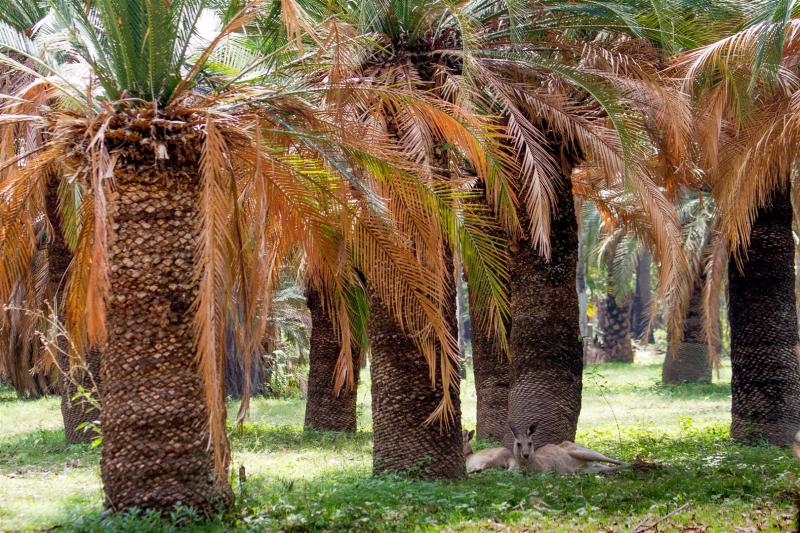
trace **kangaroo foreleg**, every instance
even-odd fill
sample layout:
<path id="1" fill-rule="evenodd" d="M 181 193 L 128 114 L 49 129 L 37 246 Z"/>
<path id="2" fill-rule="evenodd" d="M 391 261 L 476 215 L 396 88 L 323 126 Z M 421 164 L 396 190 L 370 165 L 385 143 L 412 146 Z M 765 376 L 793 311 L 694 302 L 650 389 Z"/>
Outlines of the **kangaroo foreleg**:
<path id="1" fill-rule="evenodd" d="M 520 465 L 516 458 L 512 456 L 512 457 L 509 458 L 508 463 L 507 469 L 510 471 L 513 470 L 520 470 Z"/>

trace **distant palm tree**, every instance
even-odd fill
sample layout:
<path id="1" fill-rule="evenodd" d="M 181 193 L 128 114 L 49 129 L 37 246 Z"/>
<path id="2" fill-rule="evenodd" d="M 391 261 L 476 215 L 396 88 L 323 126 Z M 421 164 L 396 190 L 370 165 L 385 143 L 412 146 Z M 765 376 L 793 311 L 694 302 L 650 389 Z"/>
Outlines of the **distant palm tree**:
<path id="1" fill-rule="evenodd" d="M 595 293 L 602 294 L 599 303 L 597 323 L 599 340 L 595 348 L 598 352 L 598 358 L 605 362 L 632 362 L 634 358 L 631 334 L 632 330 L 631 313 L 632 300 L 635 284 L 634 275 L 640 257 L 646 252 L 645 245 L 636 238 L 636 233 L 622 224 L 616 226 L 610 221 L 605 219 L 592 204 L 584 204 L 581 218 L 584 248 L 584 264 L 588 265 L 595 275 L 589 277 L 589 286 Z"/>
<path id="2" fill-rule="evenodd" d="M 684 247 L 692 272 L 692 290 L 680 338 L 673 335 L 669 336 L 669 347 L 662 366 L 662 382 L 667 383 L 702 382 L 711 383 L 713 365 L 718 362 L 718 341 L 714 339 L 720 327 L 718 306 L 716 304 L 707 310 L 705 303 L 707 286 L 706 281 L 706 263 L 710 254 L 716 228 L 714 201 L 710 194 L 702 192 L 688 193 L 681 203 L 679 212 L 684 230 Z M 721 295 L 716 290 L 708 297 L 718 302 Z M 709 351 L 709 338 L 713 339 L 714 349 Z"/>
<path id="3" fill-rule="evenodd" d="M 707 310 L 705 303 L 706 296 L 705 270 L 713 241 L 716 225 L 714 202 L 710 194 L 699 191 L 687 191 L 681 196 L 678 213 L 683 229 L 683 246 L 689 265 L 691 277 L 687 280 L 691 288 L 689 305 L 682 321 L 682 336 L 668 332 L 669 348 L 663 364 L 663 383 L 700 382 L 710 382 L 712 365 L 718 358 L 718 354 L 708 348 L 706 325 L 714 332 L 719 331 L 718 306 Z M 635 204 L 627 203 L 627 212 L 617 224 L 604 220 L 600 213 L 591 205 L 584 205 L 582 220 L 583 239 L 586 244 L 586 263 L 595 267 L 592 272 L 602 280 L 590 282 L 595 290 L 602 291 L 612 285 L 625 299 L 633 290 L 634 281 L 633 276 L 638 268 L 639 259 L 646 251 L 645 242 L 637 236 L 643 233 L 641 226 L 647 223 L 636 212 Z M 625 204 L 620 195 L 614 203 Z M 716 287 L 712 296 L 719 298 L 719 291 Z M 713 319 L 714 309 L 717 313 L 717 320 Z M 647 309 L 648 316 L 655 310 Z"/>

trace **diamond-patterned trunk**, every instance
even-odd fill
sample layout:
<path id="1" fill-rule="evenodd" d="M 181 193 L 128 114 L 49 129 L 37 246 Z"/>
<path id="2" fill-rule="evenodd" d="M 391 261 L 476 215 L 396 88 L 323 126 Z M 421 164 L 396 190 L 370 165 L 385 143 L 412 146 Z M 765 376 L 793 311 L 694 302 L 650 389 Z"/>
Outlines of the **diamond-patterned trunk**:
<path id="1" fill-rule="evenodd" d="M 780 191 L 775 194 L 770 205 L 759 210 L 753 224 L 749 248 L 741 272 L 732 258 L 728 268 L 732 377 L 732 438 L 743 443 L 756 443 L 762 440 L 774 445 L 787 445 L 793 442 L 794 435 L 800 427 L 800 371 L 797 354 L 798 333 L 794 286 L 794 242 L 792 232 L 792 205 L 789 191 Z"/>
<path id="2" fill-rule="evenodd" d="M 112 295 L 107 314 L 109 342 L 102 359 L 102 421 L 103 439 L 101 471 L 109 506 L 116 510 L 135 507 L 142 509 L 168 509 L 178 504 L 194 507 L 205 514 L 232 500 L 227 478 L 217 479 L 214 472 L 213 450 L 209 444 L 208 418 L 196 362 L 192 323 L 194 302 L 198 289 L 193 273 L 200 199 L 197 165 L 190 161 L 161 169 L 137 164 L 116 169 L 112 202 L 115 237 L 109 251 Z"/>
<path id="3" fill-rule="evenodd" d="M 535 421 L 539 424 L 534 439 L 535 446 L 567 440 L 574 440 L 581 403 L 583 358 L 579 327 L 579 306 L 576 285 L 576 274 L 578 255 L 578 233 L 569 171 L 565 169 L 561 183 L 556 184 L 556 196 L 551 215 L 551 260 L 545 260 L 526 238 L 511 245 L 510 309 L 512 322 L 510 339 L 511 357 L 511 384 L 509 396 L 509 423 L 523 431 Z M 509 447 L 514 443 L 510 431 L 505 431 L 504 444 Z M 522 227 L 529 227 L 527 218 L 521 211 Z"/>
<path id="4" fill-rule="evenodd" d="M 477 327 L 473 321 L 472 338 L 472 353 L 477 401 L 477 410 L 476 435 L 480 438 L 502 439 L 507 427 L 510 378 L 510 363 L 508 357 L 499 347 L 492 337 Z"/>
<path id="5" fill-rule="evenodd" d="M 425 421 L 442 400 L 442 385 L 438 371 L 435 386 L 431 385 L 427 363 L 410 338 L 404 334 L 386 308 L 376 297 L 371 298 L 368 331 L 372 356 L 371 363 L 373 431 L 373 471 L 377 473 L 389 471 L 405 472 L 427 478 L 460 478 L 465 476 L 465 462 L 461 432 L 459 383 L 455 382 L 451 389 L 454 406 L 454 421 L 446 428 L 434 423 L 426 426 Z M 455 315 L 452 311 L 451 327 L 455 328 Z"/>
<path id="6" fill-rule="evenodd" d="M 605 362 L 619 362 L 630 363 L 634 361 L 634 355 L 631 337 L 631 301 L 618 302 L 615 295 L 609 294 L 604 300 L 601 312 L 602 346 Z"/>
<path id="7" fill-rule="evenodd" d="M 666 384 L 677 384 L 686 382 L 695 383 L 711 383 L 712 371 L 708 347 L 703 327 L 703 303 L 702 299 L 703 279 L 699 279 L 693 288 L 687 313 L 683 325 L 683 334 L 682 339 L 674 349 L 674 355 L 668 352 L 665 357 L 662 369 L 662 381 Z"/>
<path id="8" fill-rule="evenodd" d="M 322 297 L 316 290 L 309 288 L 306 292 L 306 299 L 312 321 L 312 329 L 310 342 L 308 388 L 304 425 L 304 429 L 331 431 L 354 432 L 357 427 L 357 391 L 360 366 L 359 353 L 355 345 L 352 350 L 353 356 L 354 386 L 351 390 L 342 389 L 337 395 L 334 391 L 334 382 L 337 360 L 340 353 L 340 344 L 332 322 L 323 307 Z"/>
<path id="9" fill-rule="evenodd" d="M 473 290 L 469 292 L 470 299 L 472 359 L 477 400 L 476 413 L 476 434 L 478 438 L 502 439 L 508 425 L 508 403 L 510 380 L 510 362 L 507 354 L 501 349 L 493 331 L 487 331 L 478 319 L 476 298 Z M 508 236 L 502 228 L 496 226 L 482 229 L 498 242 L 508 245 Z M 480 181 L 473 190 L 485 199 L 485 186 Z M 491 211 L 491 207 L 485 200 L 481 208 Z M 510 328 L 510 320 L 505 324 L 507 332 Z M 466 278 L 469 284 L 469 272 Z"/>

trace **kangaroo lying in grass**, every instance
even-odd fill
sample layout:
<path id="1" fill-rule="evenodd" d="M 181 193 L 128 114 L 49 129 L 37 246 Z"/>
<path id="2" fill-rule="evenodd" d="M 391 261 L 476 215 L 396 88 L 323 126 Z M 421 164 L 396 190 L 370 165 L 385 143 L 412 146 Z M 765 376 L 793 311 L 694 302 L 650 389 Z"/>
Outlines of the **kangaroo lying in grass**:
<path id="1" fill-rule="evenodd" d="M 621 466 L 628 466 L 624 463 L 569 441 L 565 441 L 557 445 L 548 444 L 534 450 L 532 438 L 535 432 L 537 424 L 533 423 L 524 435 L 510 427 L 514 437 L 513 454 L 518 464 L 523 466 L 528 472 L 555 472 L 561 475 L 571 475 L 578 471 L 606 473 L 616 471 Z M 617 466 L 609 466 L 601 463 L 609 463 Z"/>
<path id="2" fill-rule="evenodd" d="M 501 447 L 481 450 L 476 453 L 472 450 L 471 441 L 475 434 L 475 430 L 462 431 L 464 455 L 466 460 L 466 467 L 467 473 L 479 472 L 490 468 L 519 469 L 519 464 L 511 452 L 506 447 Z"/>

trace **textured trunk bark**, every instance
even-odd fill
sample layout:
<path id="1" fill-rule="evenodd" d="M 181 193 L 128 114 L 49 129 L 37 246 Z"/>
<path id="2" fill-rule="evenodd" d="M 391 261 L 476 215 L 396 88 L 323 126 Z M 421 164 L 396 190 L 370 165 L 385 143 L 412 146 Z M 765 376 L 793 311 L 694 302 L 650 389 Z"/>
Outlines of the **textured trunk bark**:
<path id="1" fill-rule="evenodd" d="M 635 359 L 630 335 L 631 327 L 630 311 L 631 307 L 630 301 L 621 304 L 617 303 L 616 298 L 613 294 L 609 294 L 604 301 L 603 308 L 602 347 L 604 354 L 604 361 L 609 362 L 620 362 L 631 363 Z"/>
<path id="2" fill-rule="evenodd" d="M 460 379 L 466 379 L 466 345 L 469 334 L 467 328 L 469 327 L 467 314 L 465 310 L 467 297 L 464 290 L 463 267 L 460 257 L 456 256 L 454 260 L 455 300 L 456 308 L 457 338 L 459 353 L 461 357 L 460 362 Z"/>
<path id="3" fill-rule="evenodd" d="M 708 348 L 703 327 L 703 305 L 702 301 L 703 283 L 702 278 L 694 286 L 683 326 L 683 338 L 674 349 L 670 349 L 664 360 L 662 370 L 662 383 L 667 384 L 677 384 L 685 382 L 696 383 L 711 383 L 712 371 Z M 670 343 L 675 342 L 670 338 Z"/>
<path id="4" fill-rule="evenodd" d="M 306 292 L 306 298 L 312 322 L 309 357 L 308 389 L 304 425 L 304 430 L 316 430 L 350 432 L 355 432 L 357 428 L 357 392 L 360 364 L 357 347 L 353 347 L 354 388 L 349 391 L 343 389 L 338 395 L 334 393 L 336 363 L 340 353 L 341 347 L 331 319 L 324 311 L 321 295 L 310 287 Z"/>
<path id="5" fill-rule="evenodd" d="M 58 356 L 61 373 L 59 380 L 59 392 L 61 396 L 61 409 L 64 426 L 66 444 L 90 443 L 97 435 L 87 424 L 91 424 L 98 420 L 100 414 L 86 395 L 92 395 L 96 403 L 100 381 L 100 352 L 92 349 L 85 356 L 85 364 L 83 368 L 70 368 L 69 360 L 66 356 L 67 346 L 66 339 L 61 339 L 59 348 L 61 352 Z M 50 290 L 57 303 L 59 319 L 63 321 L 62 311 L 63 307 L 62 295 L 66 281 L 66 274 L 73 257 L 63 237 L 58 210 L 58 180 L 52 179 L 48 183 L 45 199 L 45 207 L 52 231 L 48 240 L 48 271 Z M 78 395 L 79 389 L 83 389 L 86 393 Z"/>
<path id="6" fill-rule="evenodd" d="M 373 438 L 373 469 L 375 473 L 391 471 L 407 472 L 426 478 L 460 478 L 465 476 L 465 463 L 461 431 L 461 418 L 458 381 L 452 385 L 451 390 L 455 410 L 453 422 L 440 430 L 438 423 L 425 425 L 425 421 L 442 400 L 442 384 L 438 372 L 435 387 L 431 386 L 428 365 L 410 338 L 402 333 L 393 317 L 380 301 L 372 297 L 368 329 L 371 351 Z M 455 328 L 455 315 L 451 312 L 452 327 Z"/>
<path id="7" fill-rule="evenodd" d="M 651 255 L 648 251 L 644 251 L 641 255 L 637 263 L 636 272 L 636 283 L 631 310 L 631 330 L 634 338 L 650 343 L 654 343 L 652 328 L 649 328 L 651 301 L 651 293 L 650 272 L 652 261 Z"/>
<path id="8" fill-rule="evenodd" d="M 124 167 L 119 162 L 115 177 L 115 190 L 112 204 L 115 230 L 109 253 L 112 294 L 107 312 L 108 345 L 101 361 L 103 385 L 101 392 L 103 438 L 101 472 L 108 503 L 115 510 L 130 508 L 166 510 L 180 504 L 193 507 L 204 513 L 222 507 L 233 499 L 227 476 L 217 478 L 214 468 L 214 451 L 209 440 L 208 419 L 193 339 L 193 305 L 199 289 L 193 275 L 200 200 L 196 160 L 175 164 L 164 170 L 139 165 Z"/>
<path id="9" fill-rule="evenodd" d="M 567 440 L 574 440 L 581 403 L 583 359 L 579 328 L 579 307 L 576 286 L 576 272 L 578 256 L 578 237 L 569 169 L 565 169 L 562 183 L 558 184 L 551 222 L 551 260 L 546 262 L 526 239 L 511 246 L 512 266 L 510 307 L 512 324 L 510 341 L 511 353 L 511 382 L 509 398 L 509 421 L 516 428 L 528 428 L 534 421 L 539 423 L 534 439 L 535 446 Z M 506 446 L 513 445 L 513 436 L 507 430 L 503 441 Z M 523 227 L 527 227 L 527 220 L 523 218 Z"/>
<path id="10" fill-rule="evenodd" d="M 507 356 L 498 347 L 491 334 L 483 331 L 476 324 L 472 336 L 472 352 L 474 375 L 477 399 L 477 416 L 476 433 L 479 438 L 487 438 L 502 439 L 507 429 L 508 415 L 508 405 L 510 381 L 510 363 Z"/>
<path id="11" fill-rule="evenodd" d="M 794 286 L 794 245 L 792 233 L 792 209 L 789 191 L 782 191 L 775 194 L 770 206 L 760 209 L 754 222 L 747 256 L 741 273 L 733 259 L 729 265 L 729 316 L 731 336 L 732 390 L 732 439 L 744 443 L 755 443 L 761 440 L 777 445 L 790 445 L 800 425 L 800 372 L 796 350 L 798 339 Z"/>

